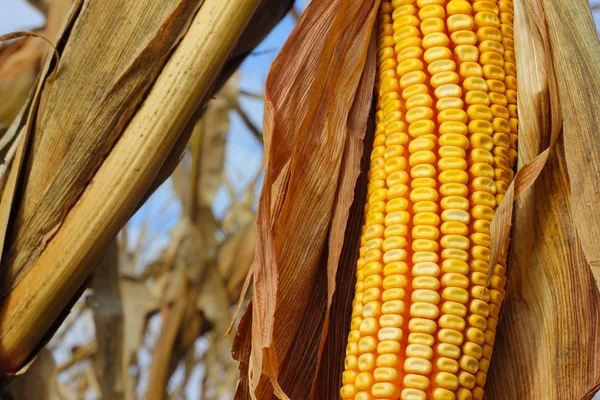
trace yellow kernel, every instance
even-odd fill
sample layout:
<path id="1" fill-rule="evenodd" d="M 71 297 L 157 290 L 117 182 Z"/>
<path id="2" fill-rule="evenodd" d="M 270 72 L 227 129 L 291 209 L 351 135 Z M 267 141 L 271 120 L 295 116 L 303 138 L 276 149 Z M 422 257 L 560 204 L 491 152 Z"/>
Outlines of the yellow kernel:
<path id="1" fill-rule="evenodd" d="M 458 389 L 456 396 L 457 396 L 457 400 L 472 400 L 472 396 L 471 391 L 463 387 L 462 387 Z"/>
<path id="2" fill-rule="evenodd" d="M 382 354 L 377 357 L 376 362 L 377 367 L 388 367 L 393 368 L 397 366 L 399 362 L 398 357 L 396 354 Z"/>
<path id="3" fill-rule="evenodd" d="M 403 317 L 400 315 L 390 314 L 386 314 L 388 315 L 382 315 L 379 319 L 379 323 L 381 327 L 386 328 L 398 328 L 402 327 L 403 323 Z"/>
<path id="4" fill-rule="evenodd" d="M 411 344 L 419 344 L 431 347 L 434 343 L 434 338 L 432 335 L 423 333 L 418 333 L 414 332 L 409 334 L 408 339 L 408 343 Z"/>
<path id="5" fill-rule="evenodd" d="M 445 33 L 435 32 L 436 33 L 431 33 L 424 36 L 422 40 L 422 44 L 423 48 L 427 49 L 438 46 L 442 47 L 446 47 L 449 45 L 450 41 L 448 37 Z"/>
<path id="6" fill-rule="evenodd" d="M 438 304 L 440 300 L 440 296 L 438 292 L 432 290 L 420 289 L 413 291 L 411 297 L 412 303 L 420 302 L 429 303 L 434 305 Z"/>
<path id="7" fill-rule="evenodd" d="M 441 85 L 435 89 L 435 95 L 438 99 L 447 98 L 459 98 L 462 94 L 462 89 L 456 84 L 449 84 L 445 85 Z"/>
<path id="8" fill-rule="evenodd" d="M 405 387 L 418 389 L 425 390 L 429 388 L 430 382 L 428 378 L 424 376 L 420 375 L 412 374 L 408 374 L 404 376 L 403 383 Z"/>
<path id="9" fill-rule="evenodd" d="M 417 318 L 411 318 L 409 321 L 409 331 L 412 332 L 423 333 L 428 334 L 432 334 L 436 331 L 437 327 L 436 322 L 429 319 Z"/>
<path id="10" fill-rule="evenodd" d="M 448 210 L 444 210 L 441 215 L 443 221 L 452 221 L 467 224 L 470 222 L 470 217 L 469 213 L 463 210 L 457 209 L 450 209 Z"/>
<path id="11" fill-rule="evenodd" d="M 447 17 L 447 23 L 448 31 L 452 33 L 468 31 L 471 31 L 475 25 L 476 21 L 470 15 L 464 14 L 457 14 Z"/>
<path id="12" fill-rule="evenodd" d="M 440 268 L 436 263 L 432 262 L 422 262 L 416 263 L 413 267 L 412 272 L 413 276 L 417 277 L 421 277 L 425 276 L 434 277 L 438 276 L 440 272 Z"/>
<path id="13" fill-rule="evenodd" d="M 459 303 L 466 304 L 469 298 L 469 294 L 465 289 L 457 287 L 446 287 L 442 293 L 442 297 L 446 300 Z"/>
<path id="14" fill-rule="evenodd" d="M 399 288 L 403 288 L 407 286 L 407 280 L 405 276 L 401 275 L 390 275 L 392 276 L 387 276 L 383 281 L 383 288 L 387 290 L 390 289 Z M 389 311 L 392 306 L 391 304 L 387 307 Z M 387 305 L 387 303 L 392 303 L 390 302 L 386 302 Z M 388 312 L 383 312 L 386 313 Z"/>
<path id="15" fill-rule="evenodd" d="M 390 353 L 399 353 L 400 351 L 400 343 L 396 341 L 386 340 L 385 341 L 381 341 L 377 346 L 377 351 L 379 354 Z"/>
<path id="16" fill-rule="evenodd" d="M 446 372 L 438 372 L 435 377 L 435 381 L 439 386 L 452 390 L 456 390 L 458 387 L 459 381 L 458 383 L 458 378 L 453 374 Z"/>
<path id="17" fill-rule="evenodd" d="M 436 202 L 432 201 L 421 201 L 414 204 L 413 205 L 413 212 L 417 214 L 422 213 L 437 213 L 438 211 L 438 207 Z"/>
<path id="18" fill-rule="evenodd" d="M 475 45 L 478 40 L 477 34 L 469 30 L 458 30 L 458 31 L 451 33 L 451 38 L 452 42 L 456 45 Z"/>
<path id="19" fill-rule="evenodd" d="M 438 338 L 441 342 L 446 343 L 452 344 L 458 346 L 463 343 L 463 334 L 460 332 L 452 329 L 448 329 L 444 328 L 438 332 Z M 467 329 L 467 335 L 468 335 L 469 329 L 473 329 L 471 328 Z"/>
<path id="20" fill-rule="evenodd" d="M 442 264 L 442 270 L 447 273 L 456 273 L 465 275 L 469 272 L 469 268 L 468 264 L 464 261 L 459 259 L 455 254 L 445 254 L 441 255 L 446 258 L 447 257 L 452 257 L 445 260 Z M 452 222 L 448 222 L 444 224 L 457 224 L 462 225 L 466 227 L 466 225 Z"/>
<path id="21" fill-rule="evenodd" d="M 469 203 L 467 199 L 460 197 L 453 196 L 449 196 L 442 199 L 440 203 L 441 203 L 442 208 L 447 209 L 456 209 L 465 211 L 469 209 Z"/>
<path id="22" fill-rule="evenodd" d="M 429 375 L 432 370 L 432 365 L 430 361 L 426 359 L 419 357 L 409 357 L 405 360 L 404 367 L 404 372 L 408 374 L 412 373 L 416 374 L 425 375 Z"/>
<path id="23" fill-rule="evenodd" d="M 452 0 L 447 4 L 446 9 L 448 15 L 463 14 L 470 14 L 472 9 L 471 5 L 468 1 L 464 0 Z"/>
<path id="24" fill-rule="evenodd" d="M 388 382 L 378 382 L 373 385 L 371 391 L 372 395 L 379 399 L 386 398 L 396 398 L 399 394 L 399 388 L 395 384 Z M 385 372 L 390 374 L 395 373 L 395 369 L 389 369 Z M 397 379 L 386 378 L 391 381 L 395 381 Z"/>
<path id="25" fill-rule="evenodd" d="M 363 317 L 366 318 L 372 317 L 377 318 L 381 315 L 381 305 L 379 301 L 374 301 L 364 305 L 362 310 L 363 314 Z M 360 348 L 360 344 L 359 342 L 359 346 Z"/>
<path id="26" fill-rule="evenodd" d="M 464 370 L 472 374 L 476 374 L 479 369 L 479 361 L 473 357 L 472 357 L 468 355 L 463 355 L 459 360 L 460 367 Z"/>
<path id="27" fill-rule="evenodd" d="M 428 49 L 424 52 L 424 58 L 427 63 L 432 63 L 439 60 L 449 60 L 452 54 L 451 50 L 447 47 L 435 46 Z"/>
<path id="28" fill-rule="evenodd" d="M 404 298 L 405 292 L 402 288 L 389 288 L 385 290 L 384 291 L 381 297 L 384 302 L 390 301 L 393 300 L 401 300 Z"/>
<path id="29" fill-rule="evenodd" d="M 438 153 L 439 153 L 441 157 L 450 157 L 465 158 L 466 156 L 466 152 L 464 148 L 455 146 L 443 146 L 439 148 Z M 463 137 L 467 141 L 469 140 Z"/>
<path id="30" fill-rule="evenodd" d="M 438 119 L 437 119 L 439 123 L 450 122 L 450 121 L 455 122 L 466 123 L 468 118 L 467 114 L 464 110 L 460 109 L 453 109 L 449 110 L 444 110 L 438 113 Z"/>
<path id="31" fill-rule="evenodd" d="M 342 375 L 342 381 L 344 385 L 350 384 L 355 382 L 356 376 L 358 373 L 355 371 L 344 371 Z"/>
<path id="32" fill-rule="evenodd" d="M 481 316 L 482 315 L 473 314 L 471 315 L 470 315 L 468 319 L 469 325 L 484 331 L 486 330 L 488 323 L 487 324 L 487 319 Z"/>
<path id="33" fill-rule="evenodd" d="M 476 77 L 467 77 L 463 82 L 463 88 L 467 90 L 467 91 L 471 91 L 473 90 L 487 92 L 488 90 L 488 82 L 482 78 Z"/>
<path id="34" fill-rule="evenodd" d="M 384 269 L 383 267 L 383 272 L 385 276 L 397 275 L 401 275 L 407 273 L 408 269 L 408 265 L 404 262 L 394 262 L 387 264 Z"/>
<path id="35" fill-rule="evenodd" d="M 434 61 L 428 65 L 428 72 L 433 75 L 442 72 L 454 71 L 456 68 L 456 64 L 453 60 L 445 59 L 440 59 L 442 60 L 438 60 Z"/>
<path id="36" fill-rule="evenodd" d="M 377 342 L 375 338 L 371 336 L 366 336 L 368 337 L 361 337 L 359 341 L 358 342 L 359 351 L 362 353 L 369 353 L 375 351 L 377 347 Z"/>
<path id="37" fill-rule="evenodd" d="M 470 356 L 478 360 L 481 360 L 483 355 L 483 350 L 481 346 L 475 343 L 473 343 L 468 341 L 463 344 L 462 349 L 464 354 L 468 356 Z"/>
<path id="38" fill-rule="evenodd" d="M 389 301 L 385 302 L 381 308 L 383 314 L 401 314 L 404 312 L 405 308 L 404 302 L 400 300 L 392 300 L 394 301 Z"/>
<path id="39" fill-rule="evenodd" d="M 350 384 L 346 384 L 341 388 L 340 393 L 340 397 L 345 400 L 354 399 L 355 399 L 356 394 L 356 390 L 354 385 Z"/>
<path id="40" fill-rule="evenodd" d="M 413 71 L 401 76 L 399 84 L 402 89 L 404 89 L 410 86 L 417 84 L 422 84 L 426 82 L 427 78 L 426 74 L 422 71 Z"/>
<path id="41" fill-rule="evenodd" d="M 440 220 L 439 216 L 435 213 L 431 212 L 418 212 L 413 218 L 413 224 L 416 225 L 425 225 L 436 226 L 439 224 Z M 418 231 L 417 234 L 419 234 Z"/>
<path id="42" fill-rule="evenodd" d="M 460 348 L 457 346 L 452 344 L 446 343 L 438 343 L 436 346 L 436 352 L 441 356 L 453 359 L 458 359 L 460 355 Z"/>
<path id="43" fill-rule="evenodd" d="M 463 318 L 456 316 L 447 314 L 442 316 L 439 320 L 438 325 L 443 328 L 454 329 L 452 330 L 460 331 L 464 330 L 465 326 L 465 322 Z"/>
<path id="44" fill-rule="evenodd" d="M 431 87 L 437 88 L 443 85 L 454 84 L 459 84 L 459 75 L 455 72 L 449 71 L 445 71 L 447 72 L 442 72 L 438 73 L 431 77 L 430 81 Z"/>
<path id="45" fill-rule="evenodd" d="M 436 361 L 436 366 L 439 370 L 452 373 L 457 373 L 459 368 L 459 365 L 457 361 L 450 358 L 444 357 L 439 357 Z"/>
<path id="46" fill-rule="evenodd" d="M 455 400 L 455 395 L 452 391 L 439 387 L 433 391 L 433 399 L 436 400 Z"/>
<path id="47" fill-rule="evenodd" d="M 355 397 L 354 400 L 373 400 L 373 398 L 370 393 L 370 391 L 360 391 L 362 392 L 358 392 Z"/>
<path id="48" fill-rule="evenodd" d="M 355 385 L 356 389 L 361 390 L 363 390 L 370 389 L 374 382 L 373 376 L 371 372 L 360 372 L 356 377 L 355 381 Z"/>
<path id="49" fill-rule="evenodd" d="M 440 18 L 430 18 L 422 21 L 420 28 L 423 35 L 427 35 L 433 33 L 439 33 L 444 32 L 445 28 L 445 22 Z"/>
<path id="50" fill-rule="evenodd" d="M 439 309 L 436 305 L 425 303 L 418 302 L 412 304 L 410 310 L 410 314 L 412 317 L 423 318 L 435 319 L 439 314 Z"/>
<path id="51" fill-rule="evenodd" d="M 358 370 L 363 372 L 367 371 L 365 372 L 373 371 L 375 367 L 375 357 L 373 353 L 365 353 L 367 354 L 362 354 L 358 359 Z"/>
<path id="52" fill-rule="evenodd" d="M 425 400 L 428 398 L 427 397 L 426 393 L 422 390 L 417 389 L 413 388 L 406 388 L 402 390 L 401 395 L 401 400 Z"/>
<path id="53" fill-rule="evenodd" d="M 476 328 L 472 327 L 471 327 L 466 330 L 466 335 L 469 341 L 473 342 L 477 344 L 482 345 L 485 343 L 485 333 L 480 330 Z"/>

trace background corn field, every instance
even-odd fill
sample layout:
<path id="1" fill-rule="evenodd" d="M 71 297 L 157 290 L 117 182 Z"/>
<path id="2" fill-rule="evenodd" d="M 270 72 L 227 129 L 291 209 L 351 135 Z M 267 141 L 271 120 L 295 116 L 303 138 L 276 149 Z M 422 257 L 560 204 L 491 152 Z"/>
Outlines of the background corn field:
<path id="1" fill-rule="evenodd" d="M 196 121 L 184 156 L 173 173 L 135 214 L 110 247 L 97 269 L 86 291 L 56 333 L 25 374 L 17 377 L 6 387 L 5 396 L 10 399 L 68 400 L 73 399 L 231 399 L 235 390 L 239 367 L 230 354 L 233 337 L 225 335 L 254 254 L 257 203 L 262 181 L 262 120 L 263 90 L 269 66 L 306 4 L 298 0 L 294 8 L 248 58 L 209 103 L 202 117 Z M 4 133 L 21 108 L 41 67 L 41 54 L 48 49 L 40 39 L 27 38 L 0 49 L 0 133 Z M 0 7 L 0 34 L 18 30 L 34 30 L 43 34 L 46 20 L 37 9 L 47 10 L 49 1 L 4 0 Z M 592 2 L 596 22 L 600 22 L 600 3 Z"/>

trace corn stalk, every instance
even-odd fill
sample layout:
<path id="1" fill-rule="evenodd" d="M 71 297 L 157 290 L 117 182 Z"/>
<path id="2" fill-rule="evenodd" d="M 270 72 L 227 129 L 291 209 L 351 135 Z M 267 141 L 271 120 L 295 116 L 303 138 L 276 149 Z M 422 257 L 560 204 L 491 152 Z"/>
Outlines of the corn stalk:
<path id="1" fill-rule="evenodd" d="M 61 61 L 48 58 L 34 96 L 21 116 L 13 124 L 16 140 L 12 146 L 14 157 L 5 159 L 10 170 L 3 178 L 5 184 L 0 205 L 3 218 L 11 215 L 2 256 L 3 286 L 0 356 L 3 373 L 15 372 L 29 358 L 78 292 L 109 244 L 141 201 L 174 168 L 191 130 L 183 128 L 220 83 L 219 74 L 229 74 L 273 24 L 286 5 L 280 3 L 268 13 L 268 2 L 263 2 L 251 25 L 249 38 L 237 41 L 261 1 L 172 1 L 155 6 L 150 1 L 119 4 L 122 17 L 115 21 L 105 1 L 76 1 L 57 47 Z"/>

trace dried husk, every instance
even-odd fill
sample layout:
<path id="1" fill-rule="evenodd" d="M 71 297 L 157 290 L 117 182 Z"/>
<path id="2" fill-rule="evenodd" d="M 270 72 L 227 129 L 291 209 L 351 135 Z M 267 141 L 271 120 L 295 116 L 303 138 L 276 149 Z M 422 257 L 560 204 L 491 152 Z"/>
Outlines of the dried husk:
<path id="1" fill-rule="evenodd" d="M 249 31 L 242 41 L 238 39 L 260 1 L 256 0 L 232 2 L 185 0 L 152 5 L 152 0 L 124 2 L 110 6 L 103 2 L 92 0 L 78 2 L 57 46 L 61 59 L 59 63 L 49 60 L 43 73 L 39 109 L 35 103 L 17 124 L 20 140 L 30 132 L 35 133 L 27 150 L 24 175 L 15 174 L 16 201 L 4 189 L 1 207 L 3 211 L 13 211 L 2 264 L 5 277 L 2 281 L 5 297 L 1 303 L 3 329 L 0 335 L 2 368 L 4 372 L 16 370 L 30 355 L 62 310 L 79 289 L 111 241 L 148 192 L 175 167 L 182 151 L 181 140 L 186 123 L 220 84 L 218 76 L 228 76 L 255 44 L 282 15 L 269 13 L 264 3 L 260 9 L 272 16 L 268 23 L 251 23 L 257 34 Z M 128 18 L 114 19 L 112 12 L 116 7 Z M 290 2 L 278 2 L 274 10 L 281 11 Z M 19 171 L 13 162 L 11 171 Z"/>
<path id="2" fill-rule="evenodd" d="M 523 171 L 514 192 L 521 196 L 515 205 L 505 304 L 486 390 L 486 399 L 590 399 L 600 383 L 600 336 L 598 330 L 600 299 L 590 266 L 597 265 L 597 224 L 587 229 L 600 215 L 594 207 L 598 199 L 598 146 L 593 136 L 598 110 L 596 97 L 600 80 L 595 74 L 600 65 L 598 46 L 587 3 L 582 0 L 566 3 L 555 0 L 514 0 L 516 10 L 515 32 L 518 55 L 520 132 L 519 167 L 537 160 Z M 255 291 L 250 305 L 241 322 L 232 353 L 241 363 L 236 399 L 306 398 L 327 399 L 338 398 L 354 283 L 354 273 L 364 201 L 366 161 L 359 177 L 357 167 L 340 169 L 332 209 L 344 205 L 343 224 L 334 226 L 336 212 L 319 209 L 319 218 L 312 218 L 318 191 L 308 179 L 300 189 L 292 186 L 295 154 L 303 154 L 303 174 L 310 173 L 313 163 L 319 163 L 322 184 L 331 188 L 331 171 L 325 160 L 338 149 L 324 140 L 312 148 L 309 139 L 296 144 L 294 133 L 303 131 L 302 121 L 319 119 L 319 115 L 296 115 L 317 106 L 326 114 L 328 105 L 311 92 L 310 78 L 302 77 L 303 50 L 312 52 L 312 60 L 321 60 L 323 43 L 336 35 L 334 28 L 314 36 L 321 18 L 336 21 L 322 1 L 313 0 L 273 66 L 267 84 L 265 123 L 266 178 L 259 207 L 257 256 L 253 266 Z M 352 197 L 342 191 L 344 179 L 352 180 Z M 502 245 L 496 255 L 502 260 L 506 257 L 503 239 L 493 239 Z M 576 205 L 571 199 L 571 190 L 583 193 Z M 576 189 L 570 177 L 574 174 L 585 189 Z M 565 122 L 563 136 L 557 141 L 563 117 Z M 586 165 L 575 172 L 571 171 L 578 162 Z M 570 24 L 558 20 L 566 12 Z M 303 223 L 301 227 L 294 226 L 299 215 Z M 320 130 L 311 130 L 309 135 L 318 137 Z M 579 218 L 589 218 L 589 223 L 579 224 Z M 568 126 L 576 116 L 580 118 L 574 126 Z M 569 71 L 574 59 L 580 64 Z M 316 71 L 317 79 L 328 80 Z M 356 77 L 364 71 L 352 70 Z M 503 227 L 509 233 L 510 223 Z"/>
<path id="3" fill-rule="evenodd" d="M 360 1 L 344 2 L 312 1 L 273 66 L 267 82 L 264 131 L 265 149 L 265 180 L 259 205 L 257 255 L 253 266 L 254 288 L 251 325 L 244 316 L 235 348 L 248 348 L 247 341 L 251 340 L 251 352 L 235 352 L 241 362 L 243 378 L 235 398 L 270 398 L 273 394 L 282 399 L 309 398 L 321 347 L 323 326 L 327 312 L 329 277 L 333 296 L 338 258 L 344 238 L 328 239 L 328 232 L 333 229 L 343 236 L 352 202 L 363 150 L 362 142 L 371 105 L 374 76 L 374 51 L 369 51 L 378 1 Z M 328 273 L 328 257 L 334 260 Z M 366 64 L 368 72 L 361 81 Z"/>
<path id="4" fill-rule="evenodd" d="M 526 398 L 531 399 L 590 399 L 600 386 L 600 296 L 592 273 L 597 271 L 597 258 L 600 248 L 595 231 L 600 212 L 590 207 L 598 198 L 598 181 L 600 162 L 599 147 L 595 138 L 599 111 L 595 104 L 600 82 L 600 48 L 587 1 L 564 2 L 527 0 L 515 1 L 519 110 L 519 167 L 530 162 L 550 143 L 553 103 L 560 102 L 563 132 L 537 181 L 517 201 L 514 208 L 514 221 L 509 252 L 506 296 L 486 389 L 488 399 Z M 551 53 L 544 50 L 543 40 L 551 42 Z M 555 70 L 558 86 L 552 84 L 550 73 Z M 547 32 L 542 21 L 547 20 Z"/>

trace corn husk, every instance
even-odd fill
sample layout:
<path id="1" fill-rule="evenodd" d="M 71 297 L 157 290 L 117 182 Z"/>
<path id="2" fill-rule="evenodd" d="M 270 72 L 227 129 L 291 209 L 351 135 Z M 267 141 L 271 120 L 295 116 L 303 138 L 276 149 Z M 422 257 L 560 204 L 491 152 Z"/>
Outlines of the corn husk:
<path id="1" fill-rule="evenodd" d="M 258 216 L 257 256 L 253 265 L 254 291 L 252 306 L 242 320 L 233 354 L 241 363 L 241 378 L 236 398 L 269 398 L 274 394 L 280 398 L 309 398 L 318 361 L 329 308 L 335 288 L 335 277 L 360 168 L 366 124 L 370 110 L 374 80 L 374 41 L 372 35 L 378 1 L 331 2 L 313 1 L 310 5 L 273 65 L 267 82 L 264 131 L 265 147 L 265 176 Z"/>
<path id="2" fill-rule="evenodd" d="M 34 96 L 12 126 L 14 133 L 11 157 L 5 158 L 0 218 L 6 238 L 2 256 L 2 322 L 0 359 L 3 373 L 15 371 L 28 359 L 70 302 L 80 294 L 81 287 L 116 234 L 140 203 L 176 166 L 192 129 L 185 128 L 192 115 L 200 113 L 206 100 L 277 21 L 290 2 L 279 2 L 269 9 L 270 1 L 246 1 L 186 0 L 113 2 L 89 0 L 75 2 L 57 45 L 60 60 L 47 59 Z M 259 4 L 263 14 L 253 19 L 243 39 L 238 40 Z M 114 17 L 113 9 L 119 9 L 119 18 Z"/>
<path id="3" fill-rule="evenodd" d="M 514 208 L 514 223 L 509 252 L 506 297 L 486 390 L 490 399 L 522 398 L 541 399 L 591 399 L 600 386 L 600 337 L 598 333 L 598 316 L 600 312 L 600 299 L 596 282 L 598 246 L 596 230 L 600 212 L 589 207 L 598 196 L 600 149 L 594 138 L 599 114 L 594 104 L 600 80 L 600 48 L 588 4 L 584 1 L 563 2 L 522 0 L 516 3 L 517 53 L 519 88 L 519 166 L 529 163 L 552 141 L 555 120 L 551 115 L 559 105 L 562 119 L 562 134 L 552 149 L 542 172 L 531 188 L 518 199 Z M 551 51 L 545 50 L 544 42 L 551 46 Z M 556 83 L 552 82 L 554 71 Z"/>
<path id="4" fill-rule="evenodd" d="M 371 31 L 359 31 L 365 20 L 348 15 L 378 8 L 376 2 L 355 2 L 338 10 L 338 2 L 312 1 L 274 64 L 267 82 L 265 114 L 265 182 L 259 206 L 257 255 L 253 265 L 254 295 L 250 306 L 241 321 L 232 353 L 240 362 L 240 377 L 236 399 L 329 399 L 338 398 L 354 287 L 354 274 L 363 209 L 368 158 L 363 156 L 372 136 L 372 126 L 367 130 L 370 76 L 375 60 L 368 57 L 364 67 L 344 70 L 347 53 L 331 50 L 323 44 L 334 42 L 354 28 L 352 40 L 366 50 Z M 600 338 L 598 334 L 599 294 L 592 272 L 598 260 L 597 223 L 598 178 L 600 155 L 593 135 L 599 113 L 596 103 L 600 50 L 586 1 L 560 2 L 556 0 L 515 0 L 516 16 L 515 28 L 519 77 L 520 148 L 519 165 L 520 171 L 494 223 L 494 259 L 506 260 L 511 221 L 513 229 L 508 265 L 508 280 L 505 304 L 486 390 L 486 399 L 589 399 L 600 385 Z M 335 112 L 323 98 L 338 84 L 317 64 L 324 59 L 348 80 L 362 78 L 360 85 L 338 91 Z M 340 142 L 331 140 L 347 133 L 343 158 L 332 166 L 331 159 L 340 156 Z M 335 116 L 351 121 L 360 117 L 361 124 L 347 123 L 348 130 L 335 128 Z M 336 25 L 337 17 L 353 22 L 354 27 Z M 316 81 L 328 83 L 315 94 Z M 346 108 L 348 99 L 354 99 L 353 108 Z M 319 180 L 311 180 L 314 171 L 319 171 Z M 330 130 L 320 129 L 325 119 Z M 569 22 L 558 22 L 563 14 Z M 518 199 L 514 207 L 509 196 Z"/>

